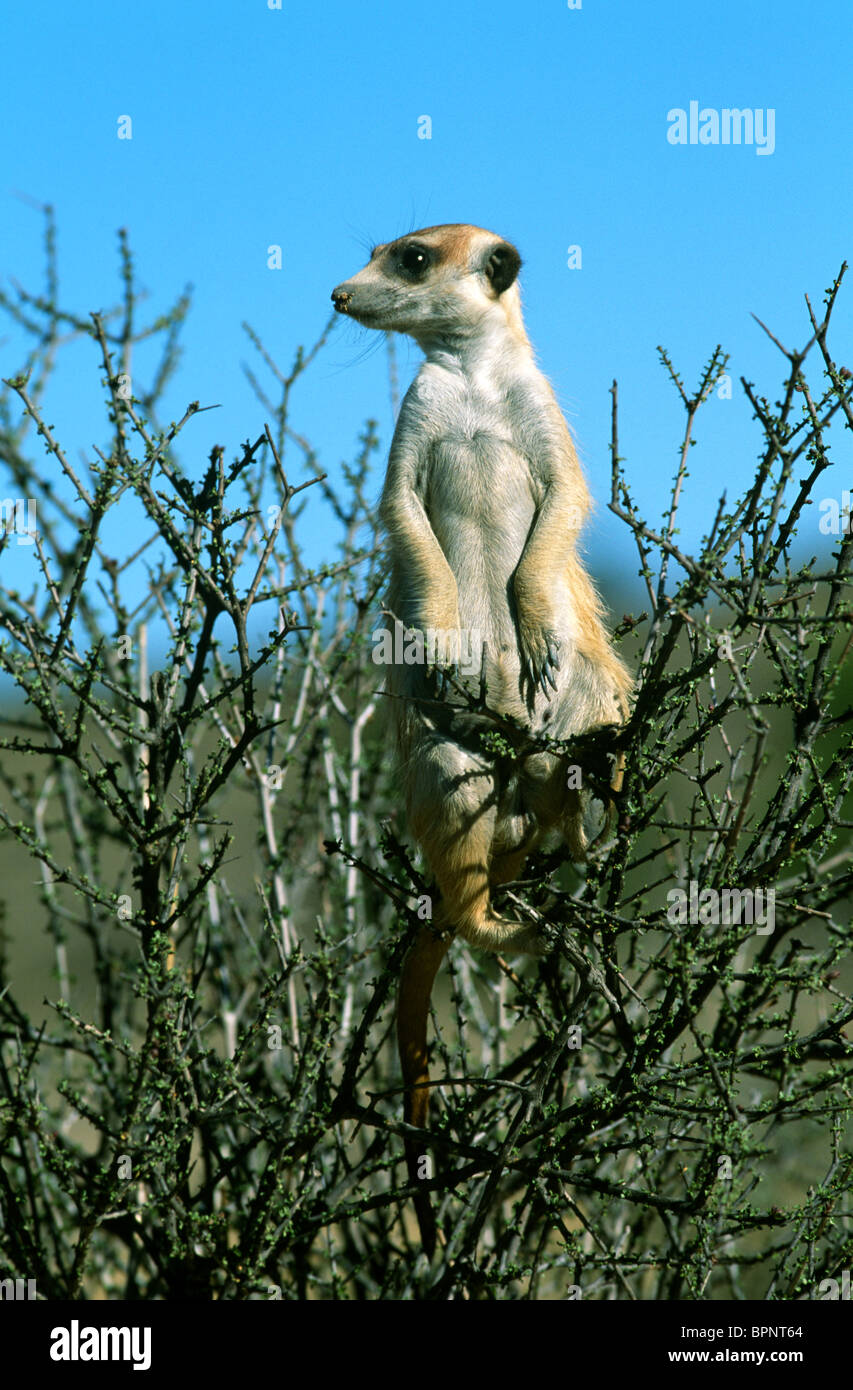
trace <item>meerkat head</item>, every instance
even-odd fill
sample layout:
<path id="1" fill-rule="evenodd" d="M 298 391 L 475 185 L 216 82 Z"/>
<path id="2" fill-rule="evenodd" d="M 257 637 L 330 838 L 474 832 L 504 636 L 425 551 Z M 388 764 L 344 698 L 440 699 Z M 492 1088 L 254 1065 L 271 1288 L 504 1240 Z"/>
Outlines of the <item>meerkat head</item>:
<path id="1" fill-rule="evenodd" d="M 447 224 L 423 229 L 374 247 L 368 264 L 350 279 L 337 286 L 331 296 L 337 311 L 368 327 L 407 333 L 422 344 L 470 336 L 502 326 L 526 341 L 521 316 L 517 278 L 522 259 L 515 247 L 492 232 L 466 224 Z"/>

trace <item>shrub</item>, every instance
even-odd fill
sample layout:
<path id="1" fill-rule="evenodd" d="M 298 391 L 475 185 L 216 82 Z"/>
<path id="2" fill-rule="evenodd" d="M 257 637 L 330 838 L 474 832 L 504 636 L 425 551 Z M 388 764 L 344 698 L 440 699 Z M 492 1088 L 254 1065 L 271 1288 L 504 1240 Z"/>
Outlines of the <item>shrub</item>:
<path id="1" fill-rule="evenodd" d="M 850 1263 L 850 979 L 841 968 L 850 933 L 850 527 L 840 502 L 820 515 L 839 521 L 831 555 L 796 557 L 797 532 L 817 537 L 815 506 L 829 465 L 830 425 L 853 426 L 851 375 L 832 360 L 827 334 L 842 276 L 830 288 L 807 349 L 789 352 L 779 401 L 743 382 L 762 436 L 754 481 L 742 498 L 721 504 L 696 556 L 678 547 L 676 523 L 698 416 L 726 368 L 718 347 L 691 393 L 661 353 L 686 412 L 680 460 L 663 526 L 654 530 L 637 512 L 620 459 L 614 384 L 611 501 L 640 557 L 645 612 L 626 615 L 616 630 L 638 675 L 635 714 L 617 741 L 628 768 L 614 829 L 581 870 L 560 849 L 539 854 L 509 895 L 555 945 L 545 963 L 515 966 L 456 947 L 436 998 L 431 1190 L 443 1239 L 431 1268 L 420 1252 L 403 1158 L 400 1083 L 392 1041 L 395 982 L 427 885 L 405 846 L 370 634 L 381 622 L 382 552 L 365 491 L 379 443 L 368 420 L 356 459 L 334 487 L 291 420 L 291 391 L 326 339 L 282 370 L 248 329 L 279 396 L 273 401 L 252 374 L 267 419 L 227 462 L 224 447 L 193 460 L 194 403 L 171 425 L 159 420 L 188 299 L 142 327 L 130 251 L 121 236 L 122 304 L 88 320 L 61 307 L 50 217 L 46 290 L 0 300 L 33 347 L 0 401 L 0 458 L 9 481 L 5 547 L 31 542 L 32 590 L 0 587 L 0 665 L 18 693 L 6 701 L 0 805 L 7 923 L 0 992 L 0 1276 L 35 1278 L 39 1296 L 165 1299 L 328 1298 L 809 1298 Z M 77 467 L 44 413 L 51 375 L 72 340 L 102 375 L 109 438 Z M 341 534 L 340 555 L 315 572 L 304 563 L 299 521 L 304 491 L 320 493 Z M 613 740 L 595 734 L 568 750 L 593 784 Z M 162 343 L 147 390 L 132 369 L 135 349 Z M 41 941 L 50 942 L 56 983 L 42 1007 L 47 967 Z"/>

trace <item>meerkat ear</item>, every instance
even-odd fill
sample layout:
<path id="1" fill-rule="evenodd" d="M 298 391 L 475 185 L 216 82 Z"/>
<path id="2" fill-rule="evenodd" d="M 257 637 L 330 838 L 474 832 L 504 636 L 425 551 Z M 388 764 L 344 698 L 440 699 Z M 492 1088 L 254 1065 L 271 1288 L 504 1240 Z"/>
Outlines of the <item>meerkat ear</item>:
<path id="1" fill-rule="evenodd" d="M 504 241 L 492 246 L 487 253 L 483 269 L 498 296 L 508 289 L 515 280 L 521 267 L 521 258 L 515 247 Z"/>

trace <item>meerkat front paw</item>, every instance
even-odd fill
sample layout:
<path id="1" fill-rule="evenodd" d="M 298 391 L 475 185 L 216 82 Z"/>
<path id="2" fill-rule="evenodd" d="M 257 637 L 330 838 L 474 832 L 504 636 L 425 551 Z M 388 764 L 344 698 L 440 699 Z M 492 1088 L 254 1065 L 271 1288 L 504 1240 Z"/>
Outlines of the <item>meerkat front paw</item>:
<path id="1" fill-rule="evenodd" d="M 557 692 L 557 682 L 555 678 L 560 665 L 562 641 L 553 630 L 545 627 L 520 624 L 519 636 L 522 656 L 522 677 L 524 682 L 529 682 L 534 688 L 539 687 L 546 698 L 550 699 L 552 691 Z"/>
<path id="2" fill-rule="evenodd" d="M 448 624 L 440 627 L 426 626 L 420 630 L 423 642 L 423 661 L 427 677 L 436 680 L 439 696 L 447 693 L 449 682 L 459 674 L 462 645 L 459 617 L 457 612 Z"/>

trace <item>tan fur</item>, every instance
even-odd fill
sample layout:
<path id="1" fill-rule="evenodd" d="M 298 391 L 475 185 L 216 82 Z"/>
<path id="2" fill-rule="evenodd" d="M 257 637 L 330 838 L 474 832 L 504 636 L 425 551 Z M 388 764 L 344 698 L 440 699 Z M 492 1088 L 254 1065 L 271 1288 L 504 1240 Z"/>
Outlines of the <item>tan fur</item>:
<path id="1" fill-rule="evenodd" d="M 391 664 L 386 673 L 410 823 L 441 892 L 432 926 L 424 928 L 404 967 L 398 1022 L 404 1076 L 410 1087 L 426 1085 L 426 1022 L 430 986 L 451 934 L 489 951 L 542 951 L 530 926 L 498 916 L 491 904 L 491 888 L 520 874 L 528 854 L 551 828 L 561 831 L 576 859 L 585 849 L 582 799 L 567 787 L 566 759 L 525 746 L 524 730 L 558 739 L 624 720 L 631 681 L 601 622 L 601 604 L 577 551 L 578 534 L 591 502 L 565 420 L 548 383 L 538 369 L 522 322 L 516 249 L 490 231 L 463 224 L 427 228 L 375 248 L 367 266 L 332 292 L 337 310 L 368 326 L 407 332 L 427 355 L 403 403 L 392 443 L 380 511 L 390 542 L 391 578 L 387 606 L 405 628 L 452 633 L 450 654 L 437 654 L 435 665 L 444 667 L 465 636 L 479 659 L 466 687 L 477 694 L 482 661 L 487 707 L 518 722 L 514 758 L 494 760 L 480 743 L 493 721 L 463 708 L 457 695 L 442 693 L 426 664 Z M 410 1092 L 407 1114 L 418 1124 L 426 1123 L 428 1091 Z"/>

